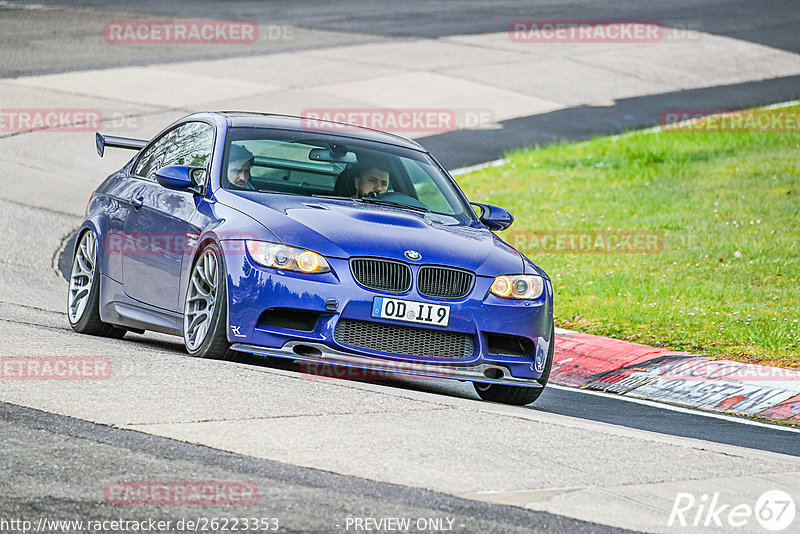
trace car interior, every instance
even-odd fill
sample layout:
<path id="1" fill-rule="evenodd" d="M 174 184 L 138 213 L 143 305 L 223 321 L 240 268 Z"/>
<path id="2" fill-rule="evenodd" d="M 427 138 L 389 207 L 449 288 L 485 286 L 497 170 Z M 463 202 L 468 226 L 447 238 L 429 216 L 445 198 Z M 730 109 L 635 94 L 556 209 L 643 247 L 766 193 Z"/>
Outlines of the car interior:
<path id="1" fill-rule="evenodd" d="M 391 175 L 388 191 L 379 198 L 413 208 L 445 214 L 454 214 L 454 204 L 449 202 L 431 174 L 436 172 L 430 165 L 410 158 L 360 147 L 349 147 L 324 141 L 315 142 L 307 140 L 289 142 L 271 139 L 248 139 L 232 143 L 241 146 L 254 155 L 252 160 L 250 183 L 255 191 L 314 196 L 354 197 L 356 193 L 354 181 L 358 161 L 370 161 L 388 169 Z"/>

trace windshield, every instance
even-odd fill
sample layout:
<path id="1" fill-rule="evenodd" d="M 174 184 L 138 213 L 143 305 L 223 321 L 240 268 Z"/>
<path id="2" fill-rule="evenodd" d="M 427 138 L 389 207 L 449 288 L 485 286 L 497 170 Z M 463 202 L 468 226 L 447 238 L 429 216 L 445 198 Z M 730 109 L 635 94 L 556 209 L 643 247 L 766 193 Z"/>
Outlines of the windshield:
<path id="1" fill-rule="evenodd" d="M 467 216 L 466 205 L 452 183 L 427 154 L 385 144 L 309 132 L 299 132 L 258 128 L 233 128 L 229 131 L 223 165 L 222 187 L 232 190 L 334 197 L 456 216 Z"/>

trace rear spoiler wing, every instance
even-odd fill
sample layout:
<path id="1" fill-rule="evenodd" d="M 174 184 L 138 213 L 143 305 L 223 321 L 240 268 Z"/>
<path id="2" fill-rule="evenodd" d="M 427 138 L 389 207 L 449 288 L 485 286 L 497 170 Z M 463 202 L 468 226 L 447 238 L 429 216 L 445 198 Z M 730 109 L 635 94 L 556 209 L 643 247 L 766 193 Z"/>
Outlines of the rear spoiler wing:
<path id="1" fill-rule="evenodd" d="M 103 157 L 105 147 L 122 148 L 126 149 L 139 150 L 143 148 L 148 142 L 147 140 L 110 136 L 105 136 L 98 132 L 96 132 L 96 146 L 99 157 Z"/>

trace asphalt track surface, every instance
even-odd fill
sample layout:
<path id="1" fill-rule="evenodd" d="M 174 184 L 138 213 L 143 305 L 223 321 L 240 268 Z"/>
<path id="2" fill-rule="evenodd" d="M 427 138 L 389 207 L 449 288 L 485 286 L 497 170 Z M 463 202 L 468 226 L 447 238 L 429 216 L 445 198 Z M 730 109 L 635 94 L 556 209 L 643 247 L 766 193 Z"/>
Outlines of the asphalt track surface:
<path id="1" fill-rule="evenodd" d="M 373 40 L 410 37 L 435 37 L 508 31 L 509 21 L 517 19 L 609 19 L 656 20 L 670 26 L 691 28 L 800 53 L 797 27 L 800 17 L 796 2 L 789 0 L 754 2 L 746 0 L 678 0 L 662 3 L 631 0 L 563 1 L 456 0 L 445 2 L 430 0 L 395 2 L 388 0 L 332 1 L 318 0 L 299 2 L 291 0 L 206 2 L 145 0 L 118 4 L 99 0 L 78 0 L 71 2 L 43 0 L 34 2 L 14 2 L 10 3 L 84 8 L 103 13 L 105 21 L 115 12 L 120 19 L 134 14 L 224 20 L 246 20 L 269 25 L 290 25 L 322 31 L 367 35 Z M 146 47 L 109 53 L 86 47 L 86 31 L 82 29 L 88 13 L 77 10 L 61 26 L 34 34 L 38 38 L 57 38 L 60 45 L 53 55 L 17 65 L 6 63 L 2 72 L 6 75 L 25 74 L 137 64 L 223 57 L 231 52 L 217 51 L 211 56 L 204 46 L 182 51 L 177 57 L 174 50 L 159 55 L 159 51 Z M 4 28 L 4 46 L 21 45 L 26 32 L 36 31 L 38 17 L 27 14 L 28 25 Z M 312 42 L 275 43 L 270 43 L 272 52 L 285 51 L 278 46 L 312 48 L 326 45 Z M 265 53 L 262 42 L 243 52 L 253 54 Z"/>
<path id="2" fill-rule="evenodd" d="M 611 19 L 656 20 L 669 27 L 693 29 L 799 53 L 800 11 L 793 0 L 754 2 L 743 0 L 722 1 L 682 0 L 661 4 L 631 1 L 565 2 L 457 1 L 447 2 L 423 1 L 395 3 L 384 0 L 349 2 L 236 1 L 224 2 L 160 2 L 149 0 L 119 6 L 100 1 L 82 0 L 68 3 L 43 0 L 35 6 L 72 6 L 76 9 L 58 15 L 64 19 L 55 29 L 46 10 L 15 11 L 0 19 L 0 44 L 12 53 L 0 66 L 0 76 L 12 76 L 263 54 L 408 38 L 425 38 L 507 31 L 510 19 Z M 567 140 L 586 139 L 596 135 L 613 134 L 658 124 L 660 109 L 740 109 L 800 98 L 800 75 L 760 81 L 621 99 L 608 106 L 583 106 L 500 122 L 502 128 L 487 130 L 461 130 L 419 139 L 448 169 L 499 159 L 507 150 Z M 261 40 L 255 44 L 217 47 L 197 46 L 176 47 L 145 45 L 110 47 L 90 39 L 98 31 L 92 22 L 137 18 L 172 17 L 251 21 L 278 28 L 290 25 L 306 29 L 311 33 L 294 32 L 292 39 Z M 32 36 L 46 54 L 31 58 L 24 50 Z"/>
<path id="3" fill-rule="evenodd" d="M 144 479 L 187 472 L 200 479 L 230 479 L 238 476 L 257 481 L 269 504 L 249 511 L 248 515 L 279 517 L 283 531 L 303 532 L 340 530 L 345 518 L 355 516 L 454 517 L 464 532 L 554 531 L 559 532 L 614 532 L 612 528 L 545 513 L 461 499 L 445 494 L 392 485 L 223 452 L 199 446 L 100 425 L 7 404 L 0 404 L 3 450 L 0 454 L 0 490 L 6 497 L 0 503 L 0 516 L 51 515 L 65 517 L 118 518 L 121 509 L 105 504 L 92 483 L 111 464 L 121 474 Z M 160 15 L 173 17 L 254 20 L 264 24 L 291 24 L 336 36 L 336 43 L 505 31 L 511 18 L 542 18 L 655 19 L 800 53 L 800 13 L 796 2 L 706 1 L 677 1 L 664 5 L 636 2 L 390 2 L 386 1 L 338 2 L 137 2 L 120 8 L 107 2 L 79 1 L 69 5 L 103 12 L 100 16 Z M 800 76 L 621 100 L 608 107 L 579 107 L 504 122 L 501 130 L 452 132 L 419 140 L 451 168 L 493 160 L 510 148 L 623 131 L 657 124 L 653 109 L 664 109 L 672 103 L 685 108 L 740 108 L 800 98 Z M 800 456 L 799 435 L 782 429 L 751 425 L 628 402 L 624 400 L 550 388 L 531 409 L 676 436 Z M 128 49 L 115 55 L 82 47 L 81 23 L 91 11 L 75 10 L 75 19 L 51 28 L 59 43 L 47 57 L 29 57 L 0 64 L 0 76 L 9 76 L 221 57 L 200 49 L 184 50 L 179 57 L 160 51 Z M 71 484 L 61 500 L 34 501 L 10 497 L 21 487 L 47 487 L 56 479 Z M 0 10 L 2 49 L 23 49 L 29 33 Z M 402 382 L 390 385 L 460 397 L 469 396 L 461 385 Z M 144 510 L 126 507 L 123 517 L 158 516 L 165 518 L 198 515 L 192 509 Z M 285 50 L 287 46 L 318 47 L 326 44 L 310 38 L 305 42 L 224 52 L 235 55 L 261 54 Z M 47 11 L 35 10 L 36 28 L 48 28 Z M 66 5 L 45 0 L 35 3 L 47 6 Z"/>
<path id="4" fill-rule="evenodd" d="M 0 456 L 3 473 L 26 473 L 26 484 L 52 484 L 54 480 L 69 481 L 61 499 L 33 502 L 28 498 L 13 498 L 21 483 L 13 477 L 0 477 L 0 491 L 6 496 L 0 504 L 0 518 L 44 516 L 51 519 L 136 520 L 147 518 L 174 521 L 203 517 L 252 517 L 277 519 L 281 532 L 320 532 L 345 531 L 348 517 L 398 517 L 451 519 L 453 532 L 480 532 L 493 533 L 536 532 L 614 533 L 622 530 L 545 513 L 463 499 L 440 493 L 375 482 L 243 456 L 139 433 L 117 430 L 79 420 L 6 404 L 0 404 L 0 430 L 5 444 Z M 209 511 L 199 512 L 196 506 L 120 506 L 104 502 L 97 486 L 97 473 L 88 464 L 103 466 L 105 475 L 112 471 L 143 480 L 157 480 L 174 473 L 191 474 L 192 480 L 241 480 L 257 484 L 259 498 L 257 504 L 236 507 L 231 513 L 220 506 L 209 516 Z"/>
<path id="5" fill-rule="evenodd" d="M 694 410 L 674 411 L 654 403 L 640 404 L 612 394 L 595 395 L 590 392 L 579 392 L 567 387 L 549 387 L 530 409 L 550 413 L 570 416 L 609 424 L 705 441 L 800 456 L 800 433 L 788 431 L 775 425 L 747 426 L 736 417 L 715 418 Z M 430 386 L 423 384 L 414 384 L 419 390 L 429 386 L 431 391 L 456 394 L 452 385 L 446 383 Z"/>

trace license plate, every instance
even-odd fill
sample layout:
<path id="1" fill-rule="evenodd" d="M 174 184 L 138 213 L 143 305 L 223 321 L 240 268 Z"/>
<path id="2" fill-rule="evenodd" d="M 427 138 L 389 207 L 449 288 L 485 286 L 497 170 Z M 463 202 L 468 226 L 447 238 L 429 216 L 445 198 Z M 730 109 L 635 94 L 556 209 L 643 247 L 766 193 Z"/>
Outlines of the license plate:
<path id="1" fill-rule="evenodd" d="M 446 327 L 449 322 L 450 306 L 434 304 L 390 298 L 382 297 L 375 297 L 373 301 L 372 314 L 373 317 L 383 318 L 403 321 L 415 323 Z"/>

